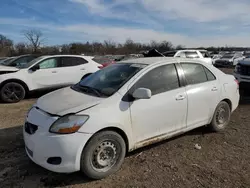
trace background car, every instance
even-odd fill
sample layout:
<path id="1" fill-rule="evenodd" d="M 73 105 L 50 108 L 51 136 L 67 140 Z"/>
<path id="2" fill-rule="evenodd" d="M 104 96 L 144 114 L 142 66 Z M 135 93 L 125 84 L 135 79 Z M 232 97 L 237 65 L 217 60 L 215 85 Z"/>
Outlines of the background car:
<path id="1" fill-rule="evenodd" d="M 4 59 L 3 58 L 0 62 L 0 65 L 4 64 L 2 63 L 7 63 L 11 61 L 11 60 L 15 58 L 16 57 L 8 57 Z"/>
<path id="2" fill-rule="evenodd" d="M 99 68 L 103 68 L 111 64 L 114 64 L 115 62 L 115 61 L 111 59 L 104 56 L 97 56 L 92 59 L 92 60 L 102 65 L 103 66 Z"/>
<path id="3" fill-rule="evenodd" d="M 7 59 L 7 61 L 2 62 L 1 65 L 13 67 L 17 67 L 22 66 L 26 64 L 36 58 L 40 56 L 41 55 L 31 54 L 26 54 L 28 55 L 23 55 L 15 57 L 10 58 L 12 59 Z"/>
<path id="4" fill-rule="evenodd" d="M 52 56 L 42 56 L 34 59 L 28 63 L 20 64 L 16 67 L 10 66 L 0 66 L 0 97 L 2 101 L 11 103 L 18 102 L 24 98 L 26 94 L 32 91 L 44 89 L 57 88 L 68 86 L 74 84 L 78 82 L 83 78 L 96 71 L 99 70 L 100 65 L 92 60 L 93 57 L 88 56 L 74 55 L 56 55 Z"/>
<path id="5" fill-rule="evenodd" d="M 215 59 L 214 65 L 217 66 L 222 66 L 224 67 L 227 66 L 225 67 L 230 66 L 228 67 L 232 66 L 230 67 L 237 65 L 240 60 L 244 59 L 244 55 L 243 57 L 242 53 L 227 53 L 223 55 L 222 56 L 222 57 L 216 60 Z"/>

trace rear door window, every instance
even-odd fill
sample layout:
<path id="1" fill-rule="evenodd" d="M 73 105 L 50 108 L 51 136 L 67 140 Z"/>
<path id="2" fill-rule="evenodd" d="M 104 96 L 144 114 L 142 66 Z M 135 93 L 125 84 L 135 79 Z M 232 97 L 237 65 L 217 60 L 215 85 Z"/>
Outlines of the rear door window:
<path id="1" fill-rule="evenodd" d="M 181 65 L 183 69 L 185 75 L 186 81 L 187 79 L 187 84 L 190 85 L 202 83 L 207 81 L 207 76 L 203 67 L 201 64 L 191 63 L 181 63 Z"/>
<path id="2" fill-rule="evenodd" d="M 76 66 L 88 63 L 88 61 L 82 58 L 78 57 L 61 57 L 61 65 L 59 66 L 64 67 Z"/>

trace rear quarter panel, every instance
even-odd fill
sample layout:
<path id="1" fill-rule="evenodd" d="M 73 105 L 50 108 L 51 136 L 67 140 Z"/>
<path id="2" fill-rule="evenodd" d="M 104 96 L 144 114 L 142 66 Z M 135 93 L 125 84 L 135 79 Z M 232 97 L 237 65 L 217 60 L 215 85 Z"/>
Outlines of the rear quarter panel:
<path id="1" fill-rule="evenodd" d="M 239 87 L 233 75 L 225 74 L 221 77 L 220 83 L 221 81 L 222 87 L 222 99 L 229 99 L 231 101 L 232 105 L 232 113 L 238 106 L 240 98 L 239 91 Z"/>

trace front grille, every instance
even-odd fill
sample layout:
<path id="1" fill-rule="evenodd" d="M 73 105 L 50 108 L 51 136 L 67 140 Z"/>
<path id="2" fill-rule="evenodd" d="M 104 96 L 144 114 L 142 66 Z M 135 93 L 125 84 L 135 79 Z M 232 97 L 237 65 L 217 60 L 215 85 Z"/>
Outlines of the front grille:
<path id="1" fill-rule="evenodd" d="M 250 66 L 244 65 L 240 65 L 240 74 L 243 75 L 250 76 Z"/>
<path id="2" fill-rule="evenodd" d="M 37 125 L 32 124 L 28 122 L 25 122 L 25 132 L 29 134 L 33 134 L 37 131 L 38 127 Z"/>
<path id="3" fill-rule="evenodd" d="M 216 60 L 215 63 L 221 65 L 231 65 L 232 63 L 226 60 Z"/>

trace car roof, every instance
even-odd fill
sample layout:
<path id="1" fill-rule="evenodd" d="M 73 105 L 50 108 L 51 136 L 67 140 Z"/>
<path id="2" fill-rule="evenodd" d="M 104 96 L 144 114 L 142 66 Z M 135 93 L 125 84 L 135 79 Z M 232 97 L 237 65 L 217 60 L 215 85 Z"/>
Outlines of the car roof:
<path id="1" fill-rule="evenodd" d="M 147 57 L 145 58 L 138 58 L 126 60 L 117 62 L 118 63 L 125 63 L 142 64 L 146 64 L 148 65 L 160 63 L 177 63 L 179 61 L 194 63 L 205 63 L 201 60 L 195 59 L 195 60 L 187 58 L 171 57 Z"/>
<path id="2" fill-rule="evenodd" d="M 176 50 L 179 52 L 192 52 L 196 51 L 207 52 L 207 50 L 199 49 L 186 49 L 182 50 Z"/>

